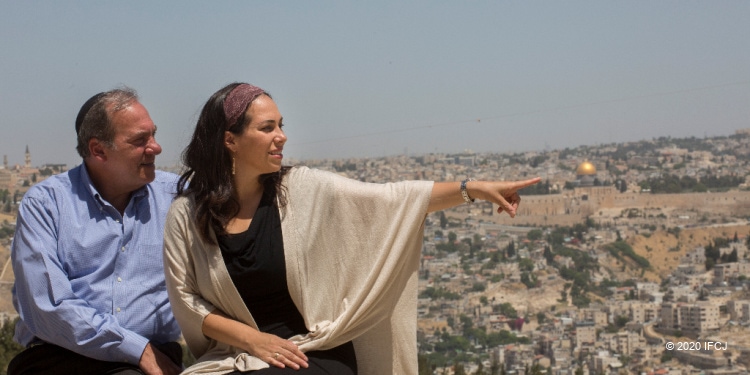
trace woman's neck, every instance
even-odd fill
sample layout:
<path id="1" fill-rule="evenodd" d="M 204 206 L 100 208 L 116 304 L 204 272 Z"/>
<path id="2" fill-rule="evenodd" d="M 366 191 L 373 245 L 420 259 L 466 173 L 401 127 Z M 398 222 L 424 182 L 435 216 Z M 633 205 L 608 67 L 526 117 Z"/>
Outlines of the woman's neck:
<path id="1" fill-rule="evenodd" d="M 239 205 L 239 209 L 236 215 L 228 221 L 225 230 L 229 233 L 240 233 L 247 229 L 261 201 L 264 191 L 263 186 L 256 178 L 252 180 L 240 180 L 236 178 L 234 193 Z"/>
<path id="2" fill-rule="evenodd" d="M 244 183 L 236 181 L 235 186 L 235 190 L 236 198 L 239 203 L 241 208 L 247 205 L 256 206 L 263 194 L 264 190 L 263 186 L 256 177 L 254 180 Z"/>

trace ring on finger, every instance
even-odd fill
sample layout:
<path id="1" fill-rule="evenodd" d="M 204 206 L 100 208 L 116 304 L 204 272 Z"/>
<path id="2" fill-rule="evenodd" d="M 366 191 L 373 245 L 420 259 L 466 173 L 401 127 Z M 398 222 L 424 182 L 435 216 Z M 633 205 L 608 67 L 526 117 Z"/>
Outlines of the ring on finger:
<path id="1" fill-rule="evenodd" d="M 276 352 L 274 354 L 274 359 L 277 359 L 279 357 L 280 353 Z"/>

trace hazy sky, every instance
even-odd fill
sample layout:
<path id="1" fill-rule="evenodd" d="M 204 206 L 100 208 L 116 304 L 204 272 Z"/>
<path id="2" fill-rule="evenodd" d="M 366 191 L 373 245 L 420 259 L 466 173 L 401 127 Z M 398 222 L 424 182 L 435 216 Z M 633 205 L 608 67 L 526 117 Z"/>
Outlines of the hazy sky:
<path id="1" fill-rule="evenodd" d="M 157 139 L 165 149 L 156 164 L 174 165 L 192 133 L 197 114 L 210 95 L 229 82 L 244 81 L 261 86 L 275 97 L 287 125 L 285 156 L 297 159 L 372 156 L 434 152 L 508 152 L 552 149 L 671 136 L 676 137 L 728 135 L 750 123 L 750 1 L 372 1 L 368 3 L 340 1 L 0 1 L 0 152 L 11 164 L 22 163 L 25 146 L 30 146 L 34 165 L 50 163 L 80 164 L 75 148 L 74 119 L 82 103 L 94 94 L 124 84 L 135 88 L 159 128 Z"/>

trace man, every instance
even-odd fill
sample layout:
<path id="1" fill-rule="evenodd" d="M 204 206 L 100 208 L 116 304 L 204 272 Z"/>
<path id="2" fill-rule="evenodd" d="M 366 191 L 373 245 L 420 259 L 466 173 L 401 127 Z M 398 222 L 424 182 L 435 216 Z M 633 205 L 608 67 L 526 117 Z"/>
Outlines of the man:
<path id="1" fill-rule="evenodd" d="M 21 202 L 11 254 L 16 281 L 13 289 L 14 305 L 20 316 L 14 339 L 27 348 L 12 360 L 8 369 L 8 374 L 178 374 L 181 369 L 181 347 L 175 342 L 181 334 L 169 306 L 163 273 L 162 252 L 164 219 L 176 191 L 176 175 L 155 170 L 155 156 L 161 153 L 161 147 L 155 140 L 156 127 L 133 89 L 121 88 L 95 95 L 83 105 L 76 120 L 77 150 L 83 159 L 83 164 L 63 174 L 51 177 L 30 189 Z"/>

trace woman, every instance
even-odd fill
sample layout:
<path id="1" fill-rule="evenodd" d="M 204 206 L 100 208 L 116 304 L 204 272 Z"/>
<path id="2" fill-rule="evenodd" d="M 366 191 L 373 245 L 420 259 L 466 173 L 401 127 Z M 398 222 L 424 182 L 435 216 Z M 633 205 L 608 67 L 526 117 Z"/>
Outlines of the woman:
<path id="1" fill-rule="evenodd" d="M 165 232 L 165 270 L 170 301 L 189 348 L 199 361 L 185 373 L 238 373 L 250 371 L 254 374 L 298 373 L 315 374 L 416 374 L 416 282 L 425 214 L 478 199 L 495 202 L 513 217 L 520 201 L 517 190 L 539 182 L 539 178 L 518 182 L 488 182 L 470 181 L 443 183 L 412 181 L 384 184 L 361 183 L 327 172 L 305 168 L 282 167 L 282 150 L 287 139 L 282 129 L 283 119 L 274 101 L 264 90 L 248 84 L 234 82 L 215 93 L 205 104 L 190 143 L 182 155 L 187 170 L 180 179 L 179 194 L 168 215 Z"/>

